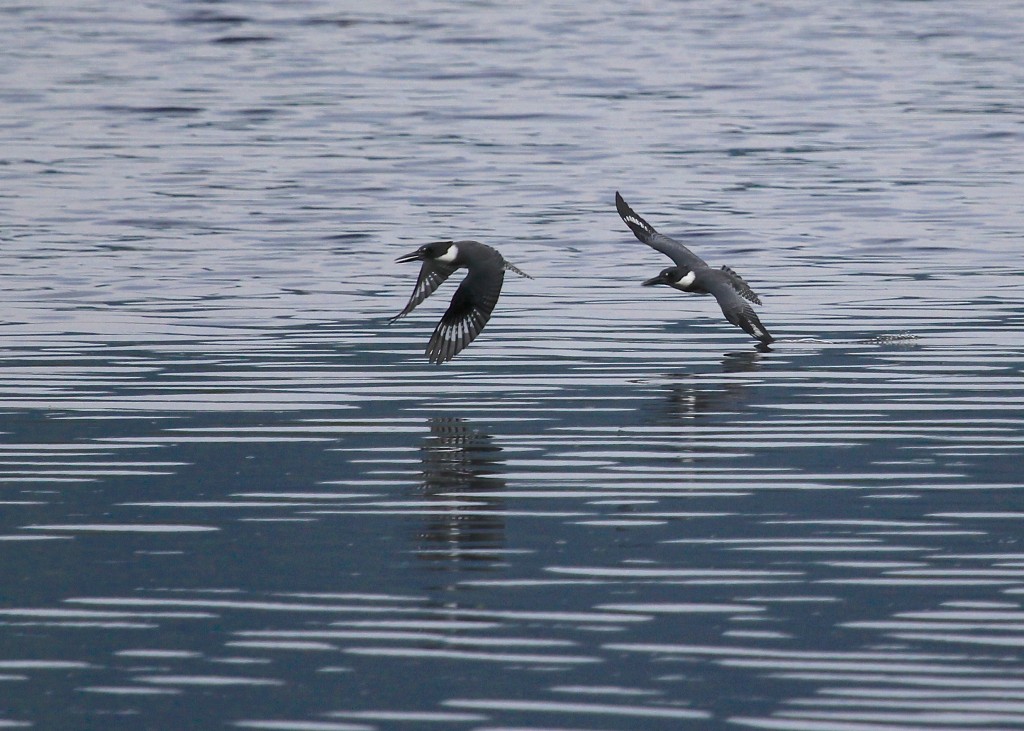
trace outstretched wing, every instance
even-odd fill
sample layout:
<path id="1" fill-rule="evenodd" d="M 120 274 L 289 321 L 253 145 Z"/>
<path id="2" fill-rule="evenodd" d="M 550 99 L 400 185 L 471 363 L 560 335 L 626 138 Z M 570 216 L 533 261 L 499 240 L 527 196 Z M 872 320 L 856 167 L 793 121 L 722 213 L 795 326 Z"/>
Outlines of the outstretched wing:
<path id="1" fill-rule="evenodd" d="M 488 268 L 471 270 L 455 292 L 448 310 L 444 313 L 427 346 L 426 354 L 430 362 L 439 364 L 450 360 L 475 339 L 487 323 L 496 304 L 503 284 L 504 268 Z"/>
<path id="2" fill-rule="evenodd" d="M 761 323 L 751 305 L 743 299 L 726 273 L 720 271 L 708 270 L 700 283 L 706 290 L 716 298 L 727 320 L 734 325 L 738 326 L 750 335 L 765 344 L 773 342 L 774 338 Z"/>
<path id="3" fill-rule="evenodd" d="M 689 270 L 707 266 L 706 262 L 681 243 L 669 237 L 659 233 L 646 221 L 630 208 L 618 192 L 616 192 L 615 199 L 617 211 L 622 219 L 640 241 L 669 257 L 677 266 Z"/>
<path id="4" fill-rule="evenodd" d="M 458 268 L 449 264 L 435 260 L 425 260 L 422 266 L 413 292 L 405 308 L 397 315 L 390 319 L 391 323 L 408 314 L 431 294 Z"/>
<path id="5" fill-rule="evenodd" d="M 729 267 L 724 265 L 720 268 L 728 277 L 730 283 L 741 296 L 756 304 L 761 305 L 762 303 L 758 296 L 742 278 L 733 270 Z"/>

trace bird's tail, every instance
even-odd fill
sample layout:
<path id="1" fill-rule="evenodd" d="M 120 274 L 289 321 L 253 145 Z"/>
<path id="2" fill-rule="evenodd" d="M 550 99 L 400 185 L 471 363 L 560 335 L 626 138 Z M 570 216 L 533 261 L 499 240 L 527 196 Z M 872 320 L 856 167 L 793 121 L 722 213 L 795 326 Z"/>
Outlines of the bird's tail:
<path id="1" fill-rule="evenodd" d="M 724 264 L 721 269 L 727 276 L 730 284 L 739 294 L 748 300 L 756 304 L 761 305 L 762 303 L 758 296 L 742 278 L 739 274 Z"/>
<path id="2" fill-rule="evenodd" d="M 514 265 L 504 260 L 503 264 L 503 268 L 516 274 L 529 279 L 534 279 L 533 277 L 527 274 L 518 268 Z"/>

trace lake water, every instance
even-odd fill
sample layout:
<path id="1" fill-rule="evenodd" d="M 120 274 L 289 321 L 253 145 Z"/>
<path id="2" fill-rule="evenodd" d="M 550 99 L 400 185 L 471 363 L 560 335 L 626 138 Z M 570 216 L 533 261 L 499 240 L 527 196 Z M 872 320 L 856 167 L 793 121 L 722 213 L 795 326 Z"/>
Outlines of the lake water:
<path id="1" fill-rule="evenodd" d="M 0 11 L 4 69 L 0 92 L 0 414 L 0 727 L 49 729 L 598 730 L 745 728 L 839 731 L 1024 728 L 1024 263 L 1023 5 L 1013 2 L 574 3 L 82 2 L 7 3 Z M 457 278 L 397 324 L 418 270 L 394 258 L 437 238 L 479 238 L 535 278 L 509 277 L 488 329 L 449 365 L 431 367 L 421 354 Z M 734 266 L 762 297 L 761 319 L 780 341 L 766 351 L 724 320 L 713 299 L 638 285 L 669 262 L 633 238 L 614 211 L 616 189 L 660 231 L 683 238 L 712 264 Z"/>

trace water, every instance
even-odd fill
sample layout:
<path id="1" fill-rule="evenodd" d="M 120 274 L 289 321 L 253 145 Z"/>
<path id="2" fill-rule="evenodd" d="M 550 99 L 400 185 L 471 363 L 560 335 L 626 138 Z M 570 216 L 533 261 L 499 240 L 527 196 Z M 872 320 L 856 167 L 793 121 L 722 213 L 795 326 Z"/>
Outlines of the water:
<path id="1" fill-rule="evenodd" d="M 469 729 L 968 729 L 1024 727 L 1024 508 L 1018 462 L 1024 445 L 1021 101 L 1020 5 L 1012 3 L 684 4 L 336 4 L 312 2 L 6 5 L 0 155 L 3 267 L 0 319 L 0 553 L 0 726 L 44 728 Z M 511 277 L 483 336 L 446 367 L 429 367 L 421 354 L 454 284 L 390 327 L 412 288 L 417 267 L 391 262 L 426 240 L 478 237 L 536 278 Z M 706 299 L 639 285 L 668 262 L 633 239 L 613 210 L 615 189 L 663 232 L 683 236 L 711 263 L 733 265 L 764 299 L 759 316 L 781 342 L 762 353 Z"/>

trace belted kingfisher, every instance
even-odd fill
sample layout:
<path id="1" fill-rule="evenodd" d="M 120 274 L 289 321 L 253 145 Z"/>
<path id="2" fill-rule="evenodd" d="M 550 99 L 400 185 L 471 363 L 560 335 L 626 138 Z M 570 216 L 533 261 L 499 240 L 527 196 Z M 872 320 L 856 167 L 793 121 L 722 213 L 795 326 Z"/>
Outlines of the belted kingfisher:
<path id="1" fill-rule="evenodd" d="M 714 295 L 728 321 L 737 326 L 765 345 L 774 341 L 773 336 L 764 328 L 751 306 L 745 300 L 761 305 L 761 301 L 746 282 L 727 265 L 715 270 L 680 242 L 657 232 L 651 225 L 632 210 L 617 191 L 615 197 L 617 211 L 622 219 L 640 241 L 669 257 L 676 265 L 665 269 L 657 276 L 642 282 L 644 286 L 664 284 L 685 292 Z"/>
<path id="2" fill-rule="evenodd" d="M 450 360 L 473 341 L 482 330 L 489 319 L 499 297 L 506 269 L 527 278 L 532 278 L 504 259 L 496 249 L 478 242 L 468 240 L 464 241 L 441 241 L 429 243 L 410 253 L 396 259 L 396 263 L 419 261 L 423 262 L 414 290 L 406 306 L 391 322 L 408 314 L 429 296 L 457 269 L 465 267 L 468 273 L 454 294 L 449 307 L 442 317 L 430 339 L 425 353 L 431 363 L 439 364 Z"/>

